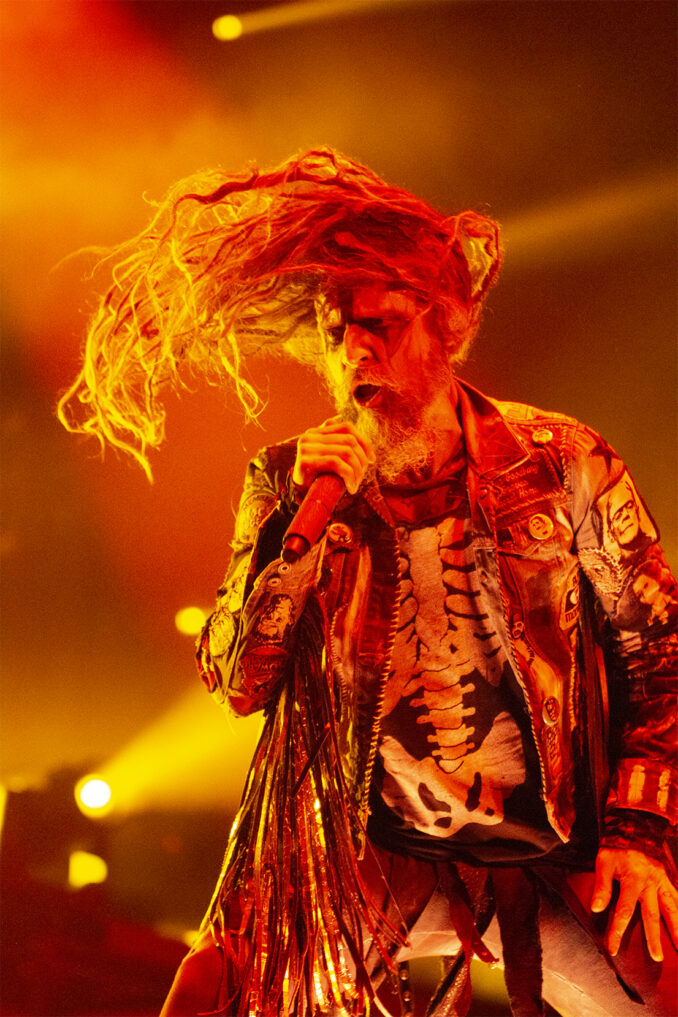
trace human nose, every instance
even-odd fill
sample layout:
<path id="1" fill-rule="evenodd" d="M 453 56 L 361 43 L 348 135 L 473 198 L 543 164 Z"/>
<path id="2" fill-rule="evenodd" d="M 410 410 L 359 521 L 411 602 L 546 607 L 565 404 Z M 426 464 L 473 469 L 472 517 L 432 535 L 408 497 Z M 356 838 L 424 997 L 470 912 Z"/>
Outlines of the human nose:
<path id="1" fill-rule="evenodd" d="M 343 340 L 342 355 L 344 362 L 347 366 L 356 367 L 377 359 L 374 338 L 371 333 L 355 324 L 348 324 L 345 329 Z"/>

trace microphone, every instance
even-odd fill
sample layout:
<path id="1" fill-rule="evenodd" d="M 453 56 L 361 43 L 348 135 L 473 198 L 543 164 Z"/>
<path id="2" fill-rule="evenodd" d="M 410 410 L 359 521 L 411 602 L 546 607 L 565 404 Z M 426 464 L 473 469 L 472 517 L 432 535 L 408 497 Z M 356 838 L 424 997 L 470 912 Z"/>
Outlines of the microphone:
<path id="1" fill-rule="evenodd" d="M 336 506 L 346 490 L 344 481 L 335 473 L 321 473 L 315 477 L 283 538 L 282 558 L 285 562 L 294 563 L 305 554 L 317 541 L 329 521 Z"/>

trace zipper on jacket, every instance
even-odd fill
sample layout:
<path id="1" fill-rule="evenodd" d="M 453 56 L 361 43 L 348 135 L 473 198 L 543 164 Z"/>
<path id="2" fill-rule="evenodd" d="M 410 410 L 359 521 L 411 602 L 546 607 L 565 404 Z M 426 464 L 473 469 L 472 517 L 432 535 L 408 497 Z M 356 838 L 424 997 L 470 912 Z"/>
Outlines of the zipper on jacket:
<path id="1" fill-rule="evenodd" d="M 387 525 L 392 541 L 393 558 L 397 580 L 395 590 L 394 606 L 386 642 L 385 659 L 380 678 L 379 689 L 377 694 L 373 724 L 373 730 L 366 763 L 360 812 L 361 821 L 365 827 L 369 813 L 369 795 L 373 768 L 377 750 L 380 725 L 387 682 L 391 669 L 392 654 L 395 642 L 398 626 L 401 586 L 399 567 L 400 547 L 392 521 L 386 518 L 378 503 L 371 506 Z"/>

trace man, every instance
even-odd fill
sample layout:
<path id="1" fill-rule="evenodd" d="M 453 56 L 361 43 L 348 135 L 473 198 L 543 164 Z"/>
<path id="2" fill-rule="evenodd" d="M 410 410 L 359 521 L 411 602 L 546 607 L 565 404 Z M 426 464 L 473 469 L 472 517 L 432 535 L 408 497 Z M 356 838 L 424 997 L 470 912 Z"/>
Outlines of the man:
<path id="1" fill-rule="evenodd" d="M 330 150 L 311 151 L 268 174 L 212 180 L 210 192 L 181 184 L 146 233 L 125 249 L 116 282 L 90 332 L 87 368 L 62 404 L 62 414 L 71 427 L 94 431 L 145 461 L 145 443 L 158 444 L 161 420 L 155 399 L 158 383 L 181 358 L 222 365 L 242 388 L 237 358 L 270 341 L 321 362 L 338 414 L 290 442 L 268 447 L 251 463 L 235 527 L 234 555 L 214 613 L 199 643 L 199 667 L 210 692 L 241 714 L 264 708 L 266 721 L 200 940 L 181 968 L 162 1014 L 367 1014 L 382 980 L 409 957 L 424 953 L 445 956 L 446 974 L 433 1001 L 433 1013 L 464 1013 L 469 1001 L 469 959 L 502 953 L 514 1015 L 542 1014 L 540 929 L 547 995 L 571 1012 L 615 1015 L 642 1010 L 619 989 L 615 968 L 645 1012 L 670 1014 L 673 950 L 665 929 L 678 941 L 678 894 L 664 840 L 676 818 L 674 743 L 678 589 L 668 580 L 655 529 L 641 552 L 615 556 L 602 533 L 602 518 L 613 535 L 615 510 L 607 511 L 622 481 L 626 500 L 641 504 L 623 464 L 601 438 L 572 418 L 490 400 L 466 385 L 453 372 L 477 330 L 483 302 L 500 262 L 496 224 L 474 212 L 445 217 Z M 296 563 L 280 558 L 283 537 L 317 476 L 334 473 L 345 482 L 344 494 L 322 536 Z M 64 416 L 74 394 L 88 408 L 79 426 Z M 125 364 L 137 387 L 121 384 L 110 364 Z M 608 687 L 600 670 L 601 645 L 613 669 Z M 638 582 L 641 576 L 662 575 L 662 585 Z"/>

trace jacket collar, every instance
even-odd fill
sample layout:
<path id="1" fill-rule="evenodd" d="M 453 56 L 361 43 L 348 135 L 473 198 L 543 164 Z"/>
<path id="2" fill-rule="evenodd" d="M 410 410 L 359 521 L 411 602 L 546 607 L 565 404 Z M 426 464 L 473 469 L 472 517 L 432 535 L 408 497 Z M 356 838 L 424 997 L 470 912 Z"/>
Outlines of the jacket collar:
<path id="1" fill-rule="evenodd" d="M 463 434 L 469 467 L 467 480 L 472 506 L 476 503 L 476 486 L 480 477 L 488 477 L 528 457 L 530 453 L 503 416 L 499 404 L 466 382 L 456 377 L 453 382 L 457 391 L 457 410 Z M 361 492 L 370 506 L 385 521 L 393 527 L 393 520 L 376 481 L 372 479 L 364 485 Z"/>
<path id="2" fill-rule="evenodd" d="M 502 470 L 529 455 L 529 449 L 525 447 L 504 417 L 498 404 L 461 379 L 455 378 L 454 383 L 457 389 L 458 399 L 458 412 L 464 438 L 469 464 L 478 475 L 487 475 Z"/>

